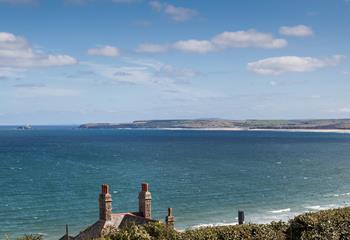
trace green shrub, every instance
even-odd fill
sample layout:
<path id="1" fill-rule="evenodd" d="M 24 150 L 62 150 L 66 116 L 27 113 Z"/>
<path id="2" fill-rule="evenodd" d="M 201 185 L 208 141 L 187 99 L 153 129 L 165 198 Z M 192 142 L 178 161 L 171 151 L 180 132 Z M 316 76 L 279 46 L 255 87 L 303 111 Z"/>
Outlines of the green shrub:
<path id="1" fill-rule="evenodd" d="M 115 231 L 109 235 L 110 236 L 106 239 L 115 240 L 151 240 L 151 236 L 148 233 L 143 226 L 133 225 L 131 225 L 127 227 L 127 228 Z"/>
<path id="2" fill-rule="evenodd" d="M 213 227 L 202 228 L 194 230 L 188 230 L 181 234 L 182 240 L 231 240 L 252 239 L 280 240 L 285 239 L 284 231 L 288 228 L 287 224 L 280 222 L 274 222 L 270 224 L 248 224 L 231 226 Z"/>
<path id="3" fill-rule="evenodd" d="M 340 240 L 350 239 L 350 208 L 349 207 L 345 208 L 320 211 L 315 213 L 308 213 L 297 216 L 293 219 L 289 221 L 289 228 L 287 231 L 289 238 L 293 240 L 295 239 L 308 240 L 308 239 L 331 240 L 335 239 Z"/>
<path id="4" fill-rule="evenodd" d="M 40 235 L 25 235 L 25 236 L 15 239 L 17 240 L 43 240 L 43 237 Z"/>
<path id="5" fill-rule="evenodd" d="M 336 240 L 346 240 L 350 239 L 350 207 L 345 208 L 321 211 L 314 213 L 306 213 L 295 217 L 287 223 L 283 222 L 273 222 L 269 224 L 247 224 L 231 226 L 210 227 L 188 230 L 183 232 L 179 232 L 160 223 L 153 223 L 142 226 L 132 225 L 120 230 L 114 230 L 103 240 L 247 240 Z M 16 240 L 43 240 L 42 236 L 34 235 L 27 235 Z"/>

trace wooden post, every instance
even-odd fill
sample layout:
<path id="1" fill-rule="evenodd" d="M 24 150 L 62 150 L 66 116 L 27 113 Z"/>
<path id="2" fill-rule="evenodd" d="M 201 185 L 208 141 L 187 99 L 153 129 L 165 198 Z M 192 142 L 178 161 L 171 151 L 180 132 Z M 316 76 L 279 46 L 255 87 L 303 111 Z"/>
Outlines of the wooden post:
<path id="1" fill-rule="evenodd" d="M 239 225 L 244 224 L 244 211 L 240 210 L 238 212 L 238 223 Z"/>
<path id="2" fill-rule="evenodd" d="M 66 224 L 66 240 L 69 240 L 69 235 L 68 228 L 68 224 Z"/>

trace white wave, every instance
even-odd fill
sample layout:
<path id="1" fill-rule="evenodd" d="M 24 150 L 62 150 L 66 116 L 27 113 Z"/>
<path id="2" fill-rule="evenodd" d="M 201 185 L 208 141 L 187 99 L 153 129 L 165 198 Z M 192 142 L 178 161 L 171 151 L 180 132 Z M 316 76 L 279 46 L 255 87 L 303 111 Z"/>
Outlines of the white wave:
<path id="1" fill-rule="evenodd" d="M 341 193 L 327 194 L 323 196 L 328 197 L 330 196 L 333 197 L 341 197 L 350 196 L 350 192 L 346 192 L 348 193 Z"/>
<path id="2" fill-rule="evenodd" d="M 318 205 L 316 206 L 307 206 L 304 208 L 308 209 L 317 210 L 321 210 L 325 209 L 325 208 Z"/>
<path id="3" fill-rule="evenodd" d="M 329 205 L 325 205 L 321 206 L 319 205 L 311 206 L 307 206 L 303 207 L 306 209 L 313 210 L 321 211 L 319 210 L 326 210 L 336 208 L 343 207 L 347 205 L 341 204 L 327 204 Z"/>
<path id="4" fill-rule="evenodd" d="M 38 232 L 37 234 L 41 236 L 48 236 L 48 234 L 46 233 Z"/>
<path id="5" fill-rule="evenodd" d="M 278 213 L 289 212 L 292 210 L 289 208 L 285 208 L 287 209 L 283 209 L 268 211 L 271 213 Z"/>
<path id="6" fill-rule="evenodd" d="M 196 229 L 200 228 L 213 227 L 224 226 L 228 226 L 237 225 L 237 223 L 211 223 L 211 224 L 209 223 L 207 224 L 201 224 L 195 225 L 190 227 L 189 229 Z"/>
<path id="7" fill-rule="evenodd" d="M 22 170 L 24 168 L 18 167 L 10 167 L 10 170 Z"/>

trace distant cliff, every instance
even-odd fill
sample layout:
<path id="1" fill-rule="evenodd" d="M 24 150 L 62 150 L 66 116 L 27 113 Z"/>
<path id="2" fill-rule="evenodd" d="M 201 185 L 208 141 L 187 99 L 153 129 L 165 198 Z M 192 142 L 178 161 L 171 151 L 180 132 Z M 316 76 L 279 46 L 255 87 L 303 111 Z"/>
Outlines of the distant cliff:
<path id="1" fill-rule="evenodd" d="M 190 129 L 208 129 L 236 128 L 244 130 L 253 129 L 307 129 L 311 130 L 314 129 L 325 130 L 329 129 L 350 130 L 350 119 L 324 119 L 316 120 L 318 119 L 304 120 L 233 120 L 211 119 L 188 120 L 184 119 L 185 120 L 154 120 L 136 121 L 129 123 L 114 124 L 112 123 L 92 123 L 82 124 L 79 128 L 96 129 L 110 128 L 123 129 L 129 129 L 127 128 L 136 129 L 175 129 L 179 128 Z"/>

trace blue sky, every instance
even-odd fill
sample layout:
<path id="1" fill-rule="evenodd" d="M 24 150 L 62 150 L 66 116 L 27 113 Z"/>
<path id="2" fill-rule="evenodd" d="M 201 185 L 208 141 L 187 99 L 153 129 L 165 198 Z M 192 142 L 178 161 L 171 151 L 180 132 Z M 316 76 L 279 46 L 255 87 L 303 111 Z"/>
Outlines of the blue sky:
<path id="1" fill-rule="evenodd" d="M 134 0 L 0 0 L 0 124 L 76 124 L 88 122 L 123 122 L 142 119 L 205 118 L 245 119 L 344 118 L 350 117 L 350 27 L 350 0 L 300 0 L 286 1 L 274 0 L 200 1 L 196 0 L 160 1 Z"/>

